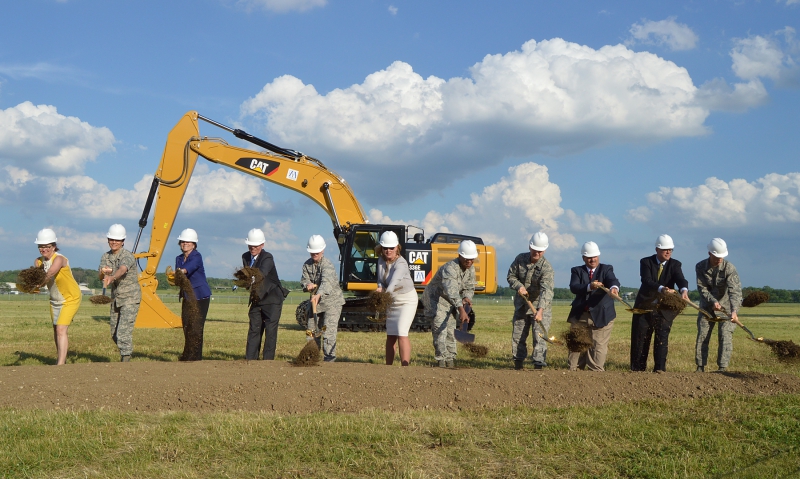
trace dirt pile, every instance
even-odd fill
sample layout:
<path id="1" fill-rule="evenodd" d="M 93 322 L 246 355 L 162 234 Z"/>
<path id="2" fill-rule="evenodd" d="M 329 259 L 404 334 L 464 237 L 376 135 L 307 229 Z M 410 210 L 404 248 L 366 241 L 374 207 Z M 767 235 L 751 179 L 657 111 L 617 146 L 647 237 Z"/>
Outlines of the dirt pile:
<path id="1" fill-rule="evenodd" d="M 46 277 L 46 273 L 41 265 L 40 267 L 31 267 L 20 271 L 17 276 L 16 285 L 18 290 L 23 293 L 36 293 L 39 291 L 39 287 L 44 284 Z"/>
<path id="2" fill-rule="evenodd" d="M 234 271 L 234 283 L 237 287 L 241 287 L 250 291 L 250 302 L 258 302 L 257 292 L 258 288 L 263 280 L 263 276 L 258 268 L 243 267 Z"/>
<path id="3" fill-rule="evenodd" d="M 293 366 L 315 366 L 321 361 L 321 353 L 319 348 L 314 340 L 311 340 L 306 343 L 292 363 Z"/>
<path id="4" fill-rule="evenodd" d="M 463 344 L 464 348 L 474 357 L 479 358 L 483 358 L 488 354 L 489 350 L 487 346 L 474 343 L 467 343 Z"/>
<path id="5" fill-rule="evenodd" d="M 381 316 L 385 315 L 386 311 L 390 308 L 394 301 L 392 294 L 388 292 L 379 292 L 373 291 L 368 296 L 366 303 L 367 307 Z"/>
<path id="6" fill-rule="evenodd" d="M 408 367 L 346 362 L 322 363 L 316 366 L 297 368 L 284 361 L 224 361 L 166 362 L 141 360 L 134 355 L 134 362 L 74 364 L 56 367 L 40 366 L 10 366 L 0 368 L 0 407 L 20 409 L 213 412 L 220 411 L 270 411 L 282 414 L 298 414 L 322 411 L 353 413 L 371 409 L 390 411 L 426 410 L 480 410 L 503 407 L 541 407 L 594 406 L 623 401 L 661 400 L 687 401 L 713 395 L 729 393 L 753 395 L 800 394 L 800 378 L 794 375 L 747 373 L 652 373 L 567 371 L 558 369 L 515 371 L 511 369 L 449 369 L 415 365 Z"/>
<path id="7" fill-rule="evenodd" d="M 590 328 L 582 327 L 578 327 L 576 328 L 570 328 L 562 333 L 562 338 L 569 351 L 574 352 L 579 352 L 581 353 L 587 351 L 592 347 L 593 342 Z"/>
<path id="8" fill-rule="evenodd" d="M 198 353 L 202 347 L 202 337 L 194 333 L 195 329 L 198 328 L 201 319 L 196 297 L 190 281 L 181 269 L 176 269 L 174 276 L 175 285 L 179 287 L 182 298 L 181 318 L 182 318 L 185 340 L 183 352 L 178 361 L 183 361 L 192 360 L 200 356 Z"/>
<path id="9" fill-rule="evenodd" d="M 754 307 L 766 302 L 769 300 L 769 295 L 766 293 L 757 291 L 749 294 L 744 299 L 742 303 L 742 307 Z"/>
<path id="10" fill-rule="evenodd" d="M 105 304 L 109 304 L 112 302 L 112 298 L 108 296 L 104 295 L 94 295 L 89 298 L 89 299 L 91 303 L 100 305 Z"/>
<path id="11" fill-rule="evenodd" d="M 674 312 L 679 314 L 683 311 L 687 304 L 676 294 L 670 293 L 666 293 L 661 295 L 660 296 L 658 306 L 658 308 Z"/>

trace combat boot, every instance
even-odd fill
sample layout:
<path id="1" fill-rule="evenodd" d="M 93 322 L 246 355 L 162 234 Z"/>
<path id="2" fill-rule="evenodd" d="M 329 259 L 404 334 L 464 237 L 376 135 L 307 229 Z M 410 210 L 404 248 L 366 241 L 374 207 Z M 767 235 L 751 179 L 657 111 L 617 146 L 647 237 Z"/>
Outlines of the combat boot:
<path id="1" fill-rule="evenodd" d="M 698 372 L 700 373 L 704 372 L 704 367 L 702 366 L 697 366 L 697 369 L 695 371 L 697 374 Z"/>
<path id="2" fill-rule="evenodd" d="M 446 367 L 449 368 L 453 368 L 455 367 L 454 362 L 455 361 L 451 359 L 446 361 Z"/>
<path id="3" fill-rule="evenodd" d="M 445 360 L 439 360 L 438 363 L 438 367 L 442 368 L 446 368 L 447 366 L 447 365 Z"/>
<path id="4" fill-rule="evenodd" d="M 131 356 L 129 355 L 122 355 L 121 358 L 121 362 L 130 362 Z"/>
<path id="5" fill-rule="evenodd" d="M 523 370 L 524 368 L 524 361 L 522 360 L 514 360 L 514 369 L 517 370 Z"/>
<path id="6" fill-rule="evenodd" d="M 719 367 L 718 371 L 716 372 L 726 372 L 727 368 L 728 367 Z"/>
<path id="7" fill-rule="evenodd" d="M 543 366 L 540 364 L 535 364 L 534 367 L 535 370 L 539 370 L 543 369 Z"/>

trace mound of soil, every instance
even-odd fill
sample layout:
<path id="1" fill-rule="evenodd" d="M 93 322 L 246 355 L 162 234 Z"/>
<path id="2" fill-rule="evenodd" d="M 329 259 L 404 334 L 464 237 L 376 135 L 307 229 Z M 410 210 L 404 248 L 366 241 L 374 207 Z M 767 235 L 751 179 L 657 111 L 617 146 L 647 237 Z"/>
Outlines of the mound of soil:
<path id="1" fill-rule="evenodd" d="M 143 411 L 274 411 L 285 415 L 320 411 L 356 412 L 368 409 L 392 411 L 421 410 L 476 410 L 501 407 L 560 407 L 578 405 L 594 406 L 622 401 L 669 399 L 688 400 L 724 393 L 753 395 L 800 394 L 800 377 L 786 374 L 734 373 L 652 373 L 567 371 L 558 369 L 532 370 L 449 369 L 424 366 L 397 367 L 351 362 L 322 363 L 316 366 L 297 368 L 284 361 L 242 361 L 159 362 L 139 360 L 134 356 L 134 362 L 73 364 L 58 367 L 40 366 L 9 366 L 0 368 L 0 407 L 26 409 Z"/>
<path id="2" fill-rule="evenodd" d="M 321 353 L 319 348 L 314 340 L 311 340 L 306 343 L 292 363 L 295 366 L 315 366 L 321 361 Z"/>
<path id="3" fill-rule="evenodd" d="M 562 333 L 562 337 L 569 351 L 574 352 L 579 352 L 581 353 L 587 351 L 592 347 L 593 342 L 590 328 L 582 327 L 577 327 L 575 328 L 570 328 Z"/>
<path id="4" fill-rule="evenodd" d="M 677 295 L 672 293 L 661 294 L 661 296 L 659 299 L 658 308 L 675 312 L 679 314 L 683 311 L 687 304 Z"/>
<path id="5" fill-rule="evenodd" d="M 786 361 L 796 361 L 800 360 L 800 347 L 792 341 L 776 340 L 765 339 L 764 343 L 768 344 L 779 360 Z"/>
<path id="6" fill-rule="evenodd" d="M 38 292 L 40 286 L 44 284 L 46 277 L 46 273 L 42 267 L 30 267 L 19 272 L 17 277 L 16 284 L 18 291 L 25 293 L 33 293 Z"/>
<path id="7" fill-rule="evenodd" d="M 756 291 L 747 295 L 744 299 L 742 303 L 742 307 L 754 307 L 766 302 L 769 300 L 769 294 L 760 291 Z"/>
<path id="8" fill-rule="evenodd" d="M 96 304 L 109 304 L 112 302 L 112 298 L 108 296 L 104 295 L 94 295 L 89 298 L 89 299 L 91 303 Z"/>
<path id="9" fill-rule="evenodd" d="M 200 312 L 191 282 L 181 269 L 176 269 L 174 276 L 174 282 L 180 289 L 182 300 L 181 317 L 185 339 L 183 352 L 178 360 L 183 361 L 193 360 L 200 357 L 199 351 L 202 349 L 202 336 L 195 334 L 197 328 L 199 328 L 201 319 Z"/>
<path id="10" fill-rule="evenodd" d="M 474 343 L 467 343 L 462 345 L 473 357 L 482 358 L 488 354 L 489 350 L 487 346 Z"/>

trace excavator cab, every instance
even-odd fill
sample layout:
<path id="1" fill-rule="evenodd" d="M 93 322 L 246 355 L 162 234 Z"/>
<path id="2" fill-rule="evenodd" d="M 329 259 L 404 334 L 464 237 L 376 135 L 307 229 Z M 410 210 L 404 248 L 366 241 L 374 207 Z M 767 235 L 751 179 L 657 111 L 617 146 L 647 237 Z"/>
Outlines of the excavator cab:
<path id="1" fill-rule="evenodd" d="M 357 224 L 351 226 L 343 244 L 340 245 L 341 262 L 340 275 L 340 281 L 344 290 L 349 291 L 362 291 L 367 292 L 375 289 L 377 280 L 377 274 L 378 256 L 375 249 L 379 244 L 379 237 L 386 231 L 394 231 L 398 238 L 405 238 L 405 232 L 402 225 L 387 225 Z"/>

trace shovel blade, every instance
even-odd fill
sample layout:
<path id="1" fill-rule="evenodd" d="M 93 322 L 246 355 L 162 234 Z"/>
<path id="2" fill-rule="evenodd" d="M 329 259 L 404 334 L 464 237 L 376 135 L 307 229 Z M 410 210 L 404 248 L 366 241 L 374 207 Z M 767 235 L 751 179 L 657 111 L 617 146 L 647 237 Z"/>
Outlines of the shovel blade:
<path id="1" fill-rule="evenodd" d="M 456 329 L 454 332 L 455 339 L 459 342 L 464 344 L 469 343 L 473 343 L 475 338 L 474 334 L 468 332 L 468 322 L 462 322 L 460 328 Z"/>

